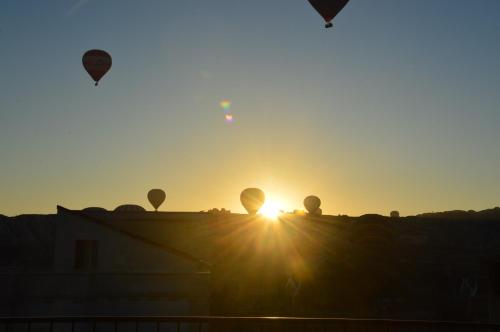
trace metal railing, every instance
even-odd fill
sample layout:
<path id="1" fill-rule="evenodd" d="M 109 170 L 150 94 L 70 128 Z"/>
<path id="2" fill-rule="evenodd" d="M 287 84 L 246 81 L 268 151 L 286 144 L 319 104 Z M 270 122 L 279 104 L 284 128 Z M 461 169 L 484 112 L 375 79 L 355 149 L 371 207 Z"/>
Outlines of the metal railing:
<path id="1" fill-rule="evenodd" d="M 266 331 L 272 332 L 285 331 L 382 331 L 386 332 L 393 331 L 500 331 L 500 323 L 478 322 L 400 320 L 375 319 L 310 318 L 288 317 L 229 317 L 207 316 L 97 316 L 93 317 L 0 317 L 0 332 L 168 332 L 173 331 L 177 332 L 192 331 L 204 332 L 209 331 L 237 331 L 241 332 Z"/>

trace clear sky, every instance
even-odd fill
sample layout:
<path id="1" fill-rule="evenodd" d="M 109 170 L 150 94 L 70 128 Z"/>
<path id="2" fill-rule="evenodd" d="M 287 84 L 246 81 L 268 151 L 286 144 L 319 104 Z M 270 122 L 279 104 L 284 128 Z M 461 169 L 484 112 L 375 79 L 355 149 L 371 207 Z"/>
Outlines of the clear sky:
<path id="1" fill-rule="evenodd" d="M 134 203 L 149 207 L 145 196 L 149 188 L 158 187 L 167 191 L 167 202 L 161 209 L 195 211 L 218 207 L 240 212 L 239 194 L 242 189 L 256 186 L 283 203 L 285 209 L 301 208 L 304 196 L 316 193 L 322 200 L 325 214 L 387 213 L 396 208 L 404 215 L 454 209 L 486 209 L 500 204 L 500 0 L 352 0 L 335 20 L 335 28 L 324 30 L 322 20 L 306 0 L 143 0 L 1 0 L 0 11 L 0 214 L 53 213 L 57 204 L 70 208 L 100 206 L 111 209 L 122 203 Z M 97 47 L 113 55 L 113 67 L 96 88 L 80 63 L 83 52 Z M 232 124 L 225 121 L 219 102 L 225 98 L 231 101 Z"/>

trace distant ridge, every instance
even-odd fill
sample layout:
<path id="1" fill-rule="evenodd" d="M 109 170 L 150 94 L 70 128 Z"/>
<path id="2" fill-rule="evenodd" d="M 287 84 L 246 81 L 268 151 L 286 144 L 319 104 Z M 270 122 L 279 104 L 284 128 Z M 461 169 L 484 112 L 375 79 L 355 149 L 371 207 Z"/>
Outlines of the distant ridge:
<path id="1" fill-rule="evenodd" d="M 389 217 L 377 214 L 365 214 L 355 218 L 361 221 L 367 220 L 372 221 L 384 221 Z"/>
<path id="2" fill-rule="evenodd" d="M 473 220 L 478 219 L 495 219 L 500 218 L 500 207 L 496 207 L 479 211 L 471 210 L 455 210 L 436 212 L 429 212 L 408 216 L 403 216 L 396 218 L 400 220 L 419 218 L 442 219 L 457 219 L 464 220 L 469 219 Z M 392 218 L 390 216 L 373 213 L 369 213 L 358 216 L 340 215 L 337 216 L 324 214 L 323 218 L 331 217 L 336 218 L 342 218 L 347 220 L 368 221 L 386 221 Z M 0 221 L 20 221 L 37 219 L 38 220 L 50 215 L 51 214 L 22 214 L 15 216 L 7 216 L 0 213 Z M 83 212 L 106 212 L 112 214 L 117 211 L 109 211 L 103 208 L 97 208 L 94 207 L 81 210 Z M 176 213 L 201 213 L 199 212 L 184 212 L 178 211 L 176 212 L 162 212 L 167 214 Z M 157 216 L 161 218 L 161 214 Z"/>
<path id="3" fill-rule="evenodd" d="M 428 218 L 447 219 L 493 219 L 500 218 L 500 207 L 495 207 L 495 208 L 478 211 L 471 210 L 467 211 L 461 210 L 456 210 L 440 212 L 425 213 L 417 215 L 416 217 Z"/>

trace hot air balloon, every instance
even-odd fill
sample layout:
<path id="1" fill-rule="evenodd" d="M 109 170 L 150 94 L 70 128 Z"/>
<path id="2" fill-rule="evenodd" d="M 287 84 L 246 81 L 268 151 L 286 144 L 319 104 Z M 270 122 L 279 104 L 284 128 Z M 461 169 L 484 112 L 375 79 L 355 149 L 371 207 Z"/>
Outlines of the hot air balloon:
<path id="1" fill-rule="evenodd" d="M 241 192 L 240 196 L 240 200 L 243 206 L 249 214 L 256 214 L 265 202 L 265 195 L 263 191 L 257 188 L 247 188 Z"/>
<path id="2" fill-rule="evenodd" d="M 85 69 L 95 82 L 95 86 L 97 86 L 100 79 L 108 72 L 111 67 L 112 63 L 112 59 L 110 55 L 106 52 L 102 50 L 93 49 L 86 52 L 85 53 L 82 58 L 82 62 Z"/>
<path id="3" fill-rule="evenodd" d="M 393 210 L 395 211 L 391 211 L 390 213 L 390 217 L 393 218 L 399 218 L 400 216 L 400 215 L 399 211 Z"/>
<path id="4" fill-rule="evenodd" d="M 350 0 L 309 0 L 310 3 L 316 10 L 324 19 L 326 23 L 324 28 L 329 28 L 333 26 L 332 22 L 331 22 L 344 7 L 348 2 Z"/>
<path id="5" fill-rule="evenodd" d="M 165 201 L 166 195 L 164 191 L 160 189 L 153 189 L 148 192 L 148 199 L 151 204 L 155 209 L 155 211 L 157 211 L 159 206 Z"/>
<path id="6" fill-rule="evenodd" d="M 115 212 L 144 212 L 146 211 L 142 206 L 134 204 L 124 204 L 119 206 L 114 209 Z"/>
<path id="7" fill-rule="evenodd" d="M 310 214 L 316 214 L 316 213 L 319 208 L 321 204 L 321 200 L 316 196 L 311 195 L 306 197 L 303 202 L 306 209 L 309 213 Z"/>

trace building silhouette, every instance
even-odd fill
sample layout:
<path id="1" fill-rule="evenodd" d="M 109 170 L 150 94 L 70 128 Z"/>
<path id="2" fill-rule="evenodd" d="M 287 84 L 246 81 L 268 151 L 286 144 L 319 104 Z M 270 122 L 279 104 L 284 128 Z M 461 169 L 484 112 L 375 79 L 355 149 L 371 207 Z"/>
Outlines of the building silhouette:
<path id="1" fill-rule="evenodd" d="M 277 222 L 271 222 L 263 217 L 230 213 L 188 212 L 150 212 L 139 209 L 119 209 L 112 211 L 96 208 L 73 211 L 59 206 L 56 215 L 26 215 L 0 219 L 0 316 L 50 315 L 196 315 L 337 317 L 499 321 L 500 317 L 500 244 L 497 239 L 500 234 L 500 208 L 471 213 L 458 211 L 399 218 L 395 221 L 388 217 L 372 214 L 359 217 L 292 214 L 283 214 Z"/>

